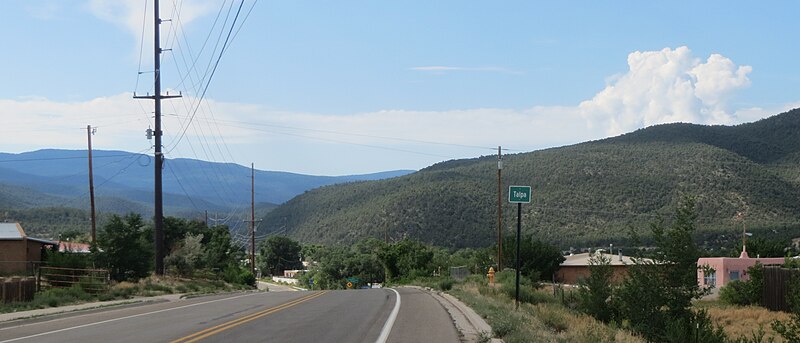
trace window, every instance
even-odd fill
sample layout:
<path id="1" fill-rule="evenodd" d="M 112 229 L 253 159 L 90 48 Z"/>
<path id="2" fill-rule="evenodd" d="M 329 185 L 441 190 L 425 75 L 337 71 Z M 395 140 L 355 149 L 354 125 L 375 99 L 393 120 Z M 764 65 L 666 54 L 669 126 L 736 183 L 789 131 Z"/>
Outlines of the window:
<path id="1" fill-rule="evenodd" d="M 730 271 L 729 277 L 730 281 L 732 281 L 739 280 L 740 276 L 740 272 L 738 271 Z"/>
<path id="2" fill-rule="evenodd" d="M 704 271 L 704 285 L 711 286 L 716 286 L 716 274 L 715 270 L 709 268 L 709 269 Z"/>

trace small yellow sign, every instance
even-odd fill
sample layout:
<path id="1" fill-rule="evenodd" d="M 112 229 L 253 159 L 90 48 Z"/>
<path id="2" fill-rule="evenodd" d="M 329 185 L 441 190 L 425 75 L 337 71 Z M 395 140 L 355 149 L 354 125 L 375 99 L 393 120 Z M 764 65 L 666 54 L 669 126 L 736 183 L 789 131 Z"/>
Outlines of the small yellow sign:
<path id="1" fill-rule="evenodd" d="M 346 285 L 348 289 L 353 287 L 353 286 L 352 282 L 348 282 Z"/>

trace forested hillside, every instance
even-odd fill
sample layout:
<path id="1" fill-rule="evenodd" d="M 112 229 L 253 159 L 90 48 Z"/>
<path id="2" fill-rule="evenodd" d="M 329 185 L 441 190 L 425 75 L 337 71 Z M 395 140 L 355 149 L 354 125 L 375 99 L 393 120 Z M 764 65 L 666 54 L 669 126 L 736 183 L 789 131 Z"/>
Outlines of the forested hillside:
<path id="1" fill-rule="evenodd" d="M 180 158 L 166 160 L 163 176 L 164 180 L 165 205 L 175 212 L 191 210 L 227 211 L 250 203 L 251 173 L 250 168 L 231 163 L 222 163 Z M 0 183 L 18 187 L 23 187 L 54 197 L 87 199 L 86 203 L 68 203 L 68 207 L 85 208 L 88 203 L 88 167 L 86 151 L 47 149 L 17 154 L 0 153 Z M 144 154 L 115 151 L 94 150 L 93 154 L 95 191 L 98 196 L 114 197 L 149 207 L 153 197 L 153 171 L 152 158 Z M 339 176 L 317 176 L 273 171 L 255 170 L 256 202 L 281 203 L 307 190 L 326 185 L 363 180 L 376 180 L 408 174 L 413 171 L 403 170 L 361 175 Z M 38 203 L 34 201 L 33 206 L 49 206 L 53 204 L 43 201 Z M 137 207 L 129 211 L 138 211 Z"/>
<path id="2" fill-rule="evenodd" d="M 659 125 L 614 138 L 504 157 L 504 193 L 509 184 L 534 186 L 533 204 L 523 206 L 523 230 L 566 248 L 573 245 L 618 243 L 626 238 L 631 229 L 646 235 L 648 224 L 672 213 L 679 198 L 685 195 L 697 197 L 700 231 L 707 240 L 729 239 L 741 232 L 742 223 L 733 220 L 740 211 L 750 231 L 772 235 L 800 235 L 800 111 L 796 109 L 761 121 L 735 126 L 706 126 L 686 124 Z M 328 186 L 302 194 L 266 215 L 262 224 L 268 231 L 285 230 L 293 237 L 308 242 L 351 242 L 364 237 L 399 239 L 409 237 L 444 246 L 486 246 L 495 243 L 497 206 L 496 156 L 443 162 L 410 175 L 388 180 Z M 504 225 L 510 234 L 516 220 L 515 208 L 506 203 L 507 195 L 503 194 Z"/>

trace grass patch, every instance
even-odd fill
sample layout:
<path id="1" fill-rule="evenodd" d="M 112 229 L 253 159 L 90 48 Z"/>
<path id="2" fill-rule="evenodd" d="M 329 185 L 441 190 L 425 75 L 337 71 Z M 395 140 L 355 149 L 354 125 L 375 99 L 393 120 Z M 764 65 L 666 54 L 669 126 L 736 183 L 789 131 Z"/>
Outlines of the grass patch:
<path id="1" fill-rule="evenodd" d="M 643 343 L 645 340 L 632 334 L 628 331 L 604 324 L 587 315 L 578 313 L 564 306 L 547 291 L 541 290 L 528 286 L 530 293 L 528 299 L 533 299 L 532 303 L 521 303 L 519 310 L 515 310 L 514 300 L 503 287 L 490 287 L 482 283 L 467 282 L 462 284 L 456 284 L 450 293 L 468 305 L 486 320 L 492 327 L 494 335 L 509 343 L 520 342 L 568 342 L 587 343 L 604 342 Z"/>
<path id="2" fill-rule="evenodd" d="M 91 301 L 95 299 L 93 295 L 85 292 L 80 286 L 76 285 L 70 288 L 66 288 L 52 289 L 41 292 L 34 295 L 34 299 L 30 302 L 16 302 L 0 305 L 0 313 L 5 313 L 41 309 L 49 307 L 55 307 L 80 303 Z"/>
<path id="3" fill-rule="evenodd" d="M 757 331 L 760 326 L 763 328 L 765 336 L 775 338 L 775 343 L 785 341 L 777 333 L 773 331 L 770 324 L 775 320 L 788 321 L 791 319 L 791 314 L 777 311 L 770 311 L 765 308 L 757 306 L 739 306 L 726 304 L 718 300 L 712 301 L 703 300 L 695 303 L 695 307 L 705 309 L 714 323 L 722 327 L 728 337 L 750 337 Z"/>
<path id="4" fill-rule="evenodd" d="M 113 284 L 106 293 L 91 294 L 86 292 L 79 284 L 69 288 L 56 288 L 43 291 L 35 294 L 33 301 L 4 304 L 0 304 L 0 313 L 5 313 L 23 311 L 63 306 L 95 301 L 106 301 L 128 299 L 139 296 L 155 296 L 178 293 L 185 293 L 190 296 L 204 294 L 242 290 L 253 289 L 246 285 L 230 284 L 217 280 L 187 279 L 152 276 L 135 282 L 121 282 Z"/>

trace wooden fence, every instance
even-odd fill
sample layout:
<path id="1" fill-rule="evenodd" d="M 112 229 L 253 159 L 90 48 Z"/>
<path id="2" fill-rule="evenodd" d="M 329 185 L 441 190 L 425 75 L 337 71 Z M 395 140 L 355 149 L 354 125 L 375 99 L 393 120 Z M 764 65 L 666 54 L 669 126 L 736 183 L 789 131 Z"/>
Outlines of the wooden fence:
<path id="1" fill-rule="evenodd" d="M 764 267 L 764 290 L 762 294 L 762 305 L 767 308 L 774 311 L 781 311 L 788 312 L 791 310 L 786 298 L 787 294 L 791 291 L 790 286 L 790 281 L 794 275 L 800 275 L 800 270 L 794 269 L 789 269 L 778 267 Z"/>
<path id="2" fill-rule="evenodd" d="M 2 299 L 2 303 L 19 302 L 25 302 L 33 300 L 34 295 L 36 292 L 36 279 L 32 277 L 14 277 L 10 278 L 0 278 L 0 299 Z"/>
<path id="3" fill-rule="evenodd" d="M 39 267 L 37 282 L 37 289 L 58 288 L 68 288 L 78 284 L 87 292 L 96 294 L 108 291 L 110 279 L 108 270 L 102 269 L 78 269 L 70 268 L 48 267 Z"/>

